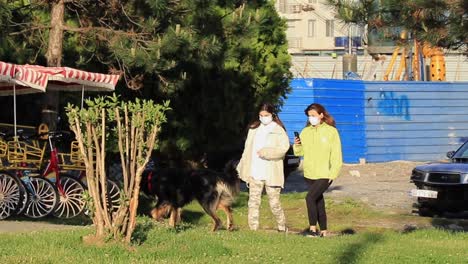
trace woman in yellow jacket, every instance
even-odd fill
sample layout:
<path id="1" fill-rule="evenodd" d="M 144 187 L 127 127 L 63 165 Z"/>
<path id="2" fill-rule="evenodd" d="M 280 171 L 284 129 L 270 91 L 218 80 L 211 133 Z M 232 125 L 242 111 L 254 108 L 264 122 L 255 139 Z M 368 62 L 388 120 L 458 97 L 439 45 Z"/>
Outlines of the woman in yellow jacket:
<path id="1" fill-rule="evenodd" d="M 308 187 L 308 192 L 305 199 L 307 207 L 309 223 L 309 228 L 305 234 L 309 236 L 327 236 L 327 219 L 323 194 L 332 182 L 338 175 L 342 165 L 342 156 L 341 143 L 338 131 L 335 127 L 335 122 L 333 118 L 322 105 L 315 103 L 308 106 L 304 111 L 308 119 L 307 125 L 301 132 L 299 138 L 296 137 L 293 148 L 295 156 L 303 156 L 304 177 Z M 320 233 L 317 232 L 317 221 L 320 227 Z"/>
<path id="2" fill-rule="evenodd" d="M 271 104 L 263 104 L 259 111 L 259 119 L 250 124 L 249 129 L 242 156 L 237 168 L 240 178 L 247 183 L 249 190 L 248 213 L 248 222 L 250 230 L 257 230 L 259 226 L 259 211 L 263 189 L 265 188 L 268 196 L 271 210 L 276 219 L 278 231 L 282 232 L 286 231 L 284 212 L 280 203 L 280 193 L 284 185 L 283 161 L 285 154 L 290 147 L 289 140 L 282 123 Z"/>

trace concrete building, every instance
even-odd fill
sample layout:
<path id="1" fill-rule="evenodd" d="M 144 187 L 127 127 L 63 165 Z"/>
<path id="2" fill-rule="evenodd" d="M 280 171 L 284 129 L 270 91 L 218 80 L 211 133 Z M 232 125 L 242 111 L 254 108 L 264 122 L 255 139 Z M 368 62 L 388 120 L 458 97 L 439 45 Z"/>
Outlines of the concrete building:
<path id="1" fill-rule="evenodd" d="M 352 52 L 358 55 L 356 72 L 363 80 L 382 80 L 389 67 L 393 50 L 392 46 L 378 47 L 367 47 L 367 33 L 364 28 L 354 27 L 350 28 L 335 17 L 335 12 L 332 7 L 326 5 L 324 0 L 276 0 L 276 7 L 278 12 L 287 22 L 288 27 L 286 32 L 289 45 L 288 51 L 292 56 L 292 66 L 291 70 L 296 78 L 330 78 L 343 79 L 343 55 L 349 50 L 348 41 L 348 34 L 351 33 L 353 46 Z M 446 75 L 446 81 L 468 81 L 468 61 L 466 57 L 454 51 L 445 51 Z M 390 80 L 396 80 L 396 72 L 401 62 L 401 56 L 398 56 L 388 76 Z M 369 53 L 381 52 L 377 54 L 380 61 L 375 61 Z M 430 63 L 428 58 L 426 64 Z"/>
<path id="2" fill-rule="evenodd" d="M 339 54 L 344 54 L 347 48 L 348 30 L 354 35 L 355 44 L 358 44 L 358 53 L 362 53 L 361 41 L 360 40 L 364 30 L 356 27 L 350 27 L 342 23 L 335 18 L 335 14 L 332 8 L 324 4 L 324 0 L 276 0 L 276 7 L 280 16 L 286 19 L 288 27 L 287 32 L 287 37 L 289 45 L 289 51 L 291 54 L 319 56 L 331 56 L 333 52 Z"/>

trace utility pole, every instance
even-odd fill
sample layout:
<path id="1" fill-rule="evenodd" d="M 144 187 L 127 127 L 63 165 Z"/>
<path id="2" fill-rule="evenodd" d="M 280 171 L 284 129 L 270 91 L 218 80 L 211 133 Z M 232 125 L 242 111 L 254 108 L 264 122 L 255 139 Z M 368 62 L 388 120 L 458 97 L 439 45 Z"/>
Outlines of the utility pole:
<path id="1" fill-rule="evenodd" d="M 353 54 L 352 51 L 352 38 L 351 25 L 353 24 L 348 24 L 348 49 L 347 54 L 344 55 L 342 63 L 343 63 L 343 79 L 346 79 L 349 72 L 357 73 L 357 54 Z"/>

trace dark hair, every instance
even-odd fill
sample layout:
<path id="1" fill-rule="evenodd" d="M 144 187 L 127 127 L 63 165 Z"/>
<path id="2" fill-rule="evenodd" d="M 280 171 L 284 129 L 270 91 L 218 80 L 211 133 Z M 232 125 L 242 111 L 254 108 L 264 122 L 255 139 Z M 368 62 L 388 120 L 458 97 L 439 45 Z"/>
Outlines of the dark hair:
<path id="1" fill-rule="evenodd" d="M 329 114 L 325 108 L 325 107 L 320 104 L 316 103 L 314 103 L 310 105 L 304 110 L 305 115 L 308 116 L 308 112 L 312 110 L 314 110 L 319 114 L 323 114 L 323 116 L 322 120 L 329 125 L 333 127 L 336 127 L 336 123 L 333 117 Z M 309 126 L 310 124 L 308 120 L 306 125 Z"/>
<path id="2" fill-rule="evenodd" d="M 260 108 L 258 112 L 265 111 L 272 114 L 272 118 L 274 122 L 275 122 L 279 125 L 285 130 L 286 130 L 284 125 L 277 114 L 276 108 L 271 104 L 269 103 L 263 103 L 260 107 Z M 252 122 L 249 126 L 250 129 L 254 129 L 258 127 L 261 123 L 257 118 L 256 120 Z"/>

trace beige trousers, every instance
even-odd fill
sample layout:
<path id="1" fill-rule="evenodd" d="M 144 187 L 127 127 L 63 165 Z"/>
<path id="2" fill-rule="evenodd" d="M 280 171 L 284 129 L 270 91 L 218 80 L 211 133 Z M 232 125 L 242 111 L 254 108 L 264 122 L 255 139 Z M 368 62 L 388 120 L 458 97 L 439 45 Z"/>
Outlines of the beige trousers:
<path id="1" fill-rule="evenodd" d="M 259 213 L 261 202 L 261 198 L 264 186 L 265 187 L 269 202 L 272 214 L 275 216 L 277 224 L 278 230 L 284 231 L 286 229 L 285 222 L 285 217 L 284 212 L 281 206 L 280 197 L 281 187 L 274 187 L 266 186 L 264 181 L 251 181 L 249 184 L 249 190 L 248 213 L 248 222 L 250 230 L 257 230 L 259 226 Z"/>

